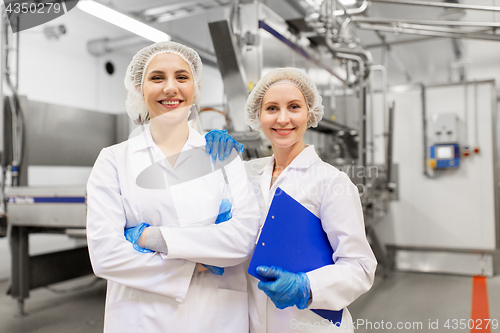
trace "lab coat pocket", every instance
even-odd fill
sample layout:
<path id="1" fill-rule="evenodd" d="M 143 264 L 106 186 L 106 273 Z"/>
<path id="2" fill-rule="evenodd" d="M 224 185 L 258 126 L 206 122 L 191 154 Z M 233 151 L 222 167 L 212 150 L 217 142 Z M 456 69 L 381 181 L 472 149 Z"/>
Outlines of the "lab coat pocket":
<path id="1" fill-rule="evenodd" d="M 217 314 L 215 322 L 215 332 L 240 333 L 247 333 L 249 329 L 248 308 L 248 296 L 247 292 L 244 292 L 226 289 L 218 289 L 217 296 L 218 301 Z"/>
<path id="2" fill-rule="evenodd" d="M 136 333 L 139 331 L 137 326 L 138 318 L 138 296 L 122 299 L 106 304 L 104 324 L 104 333 Z"/>
<path id="3" fill-rule="evenodd" d="M 341 321 L 341 325 L 337 327 L 337 326 L 308 309 L 296 311 L 294 311 L 295 315 L 293 317 L 290 321 L 290 327 L 293 332 L 316 333 L 326 332 L 343 333 L 354 333 L 353 329 L 352 320 L 349 313 L 346 307 L 343 311 L 343 315 Z"/>

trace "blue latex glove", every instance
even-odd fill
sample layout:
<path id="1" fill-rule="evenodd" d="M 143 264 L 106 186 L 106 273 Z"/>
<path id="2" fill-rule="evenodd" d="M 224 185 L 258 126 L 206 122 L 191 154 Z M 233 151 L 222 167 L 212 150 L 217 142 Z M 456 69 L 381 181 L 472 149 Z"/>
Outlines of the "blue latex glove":
<path id="1" fill-rule="evenodd" d="M 206 151 L 211 157 L 214 162 L 215 162 L 217 158 L 221 161 L 223 161 L 229 157 L 233 148 L 241 154 L 244 150 L 244 146 L 236 141 L 233 137 L 228 134 L 226 130 L 212 130 L 205 135 L 206 143 Z"/>
<path id="2" fill-rule="evenodd" d="M 308 305 L 310 294 L 310 283 L 306 274 L 301 272 L 297 274 L 289 272 L 278 267 L 258 266 L 256 270 L 259 275 L 273 279 L 273 281 L 266 282 L 260 281 L 258 284 L 258 288 L 265 292 L 268 297 L 273 301 L 277 308 L 282 309 L 295 305 L 299 309 L 305 309 Z"/>
<path id="3" fill-rule="evenodd" d="M 137 245 L 137 242 L 145 228 L 149 227 L 150 225 L 144 222 L 143 221 L 140 225 L 126 229 L 125 230 L 124 234 L 127 241 L 131 242 L 133 244 L 133 248 L 138 251 L 144 253 L 148 253 L 155 252 L 148 249 L 142 248 Z"/>
<path id="4" fill-rule="evenodd" d="M 227 199 L 223 199 L 219 207 L 219 214 L 216 219 L 215 224 L 217 224 L 230 220 L 232 217 L 231 209 L 232 207 L 232 203 Z M 205 267 L 214 274 L 219 276 L 223 275 L 224 271 L 224 267 L 220 267 L 202 264 Z"/>
<path id="5" fill-rule="evenodd" d="M 223 267 L 219 267 L 215 266 L 202 264 L 202 266 L 203 266 L 209 270 L 211 272 L 216 275 L 221 276 L 222 276 L 224 272 L 224 268 Z"/>
<path id="6" fill-rule="evenodd" d="M 227 198 L 223 199 L 219 207 L 219 213 L 215 222 L 215 224 L 218 224 L 229 220 L 232 218 L 231 207 L 232 209 L 232 204 Z"/>

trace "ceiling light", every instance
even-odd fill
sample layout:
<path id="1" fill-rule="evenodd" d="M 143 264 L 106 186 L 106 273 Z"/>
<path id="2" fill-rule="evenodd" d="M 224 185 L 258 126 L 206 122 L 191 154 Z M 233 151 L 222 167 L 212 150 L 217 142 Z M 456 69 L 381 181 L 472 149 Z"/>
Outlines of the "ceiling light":
<path id="1" fill-rule="evenodd" d="M 355 5 L 357 0 L 341 0 L 339 1 L 342 5 L 347 6 L 351 6 Z"/>
<path id="2" fill-rule="evenodd" d="M 80 0 L 77 5 L 79 9 L 87 13 L 131 32 L 154 42 L 166 41 L 170 41 L 171 37 L 167 34 L 146 24 L 96 2 L 91 0 Z"/>
<path id="3" fill-rule="evenodd" d="M 323 5 L 324 1 L 325 0 L 304 0 L 308 5 L 314 8 L 319 8 Z M 336 1 L 345 7 L 349 7 L 354 6 L 357 2 L 357 0 L 334 0 Z M 344 14 L 339 14 L 342 15 Z"/>

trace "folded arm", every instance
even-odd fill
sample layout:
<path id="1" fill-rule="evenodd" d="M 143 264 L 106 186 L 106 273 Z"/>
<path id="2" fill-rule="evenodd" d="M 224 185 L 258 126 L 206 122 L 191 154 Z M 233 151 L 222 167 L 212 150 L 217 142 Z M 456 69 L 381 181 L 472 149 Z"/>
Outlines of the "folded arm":
<path id="1" fill-rule="evenodd" d="M 234 266 L 247 260 L 253 251 L 260 223 L 260 213 L 254 193 L 248 181 L 242 160 L 238 156 L 225 166 L 231 194 L 232 210 L 232 218 L 228 222 L 206 226 L 190 226 L 184 227 L 171 225 L 159 227 L 163 236 L 168 248 L 168 253 L 165 257 L 171 259 L 184 259 L 205 264 L 223 267 Z M 203 242 L 198 241 L 203 238 Z"/>
<path id="2" fill-rule="evenodd" d="M 87 190 L 87 239 L 92 266 L 95 274 L 100 277 L 131 287 L 174 298 L 178 300 L 183 300 L 185 296 L 195 268 L 195 263 L 185 260 L 164 260 L 159 254 L 149 253 L 141 253 L 135 250 L 124 236 L 126 221 L 116 163 L 114 153 L 109 149 L 103 149 L 98 157 L 88 181 Z"/>

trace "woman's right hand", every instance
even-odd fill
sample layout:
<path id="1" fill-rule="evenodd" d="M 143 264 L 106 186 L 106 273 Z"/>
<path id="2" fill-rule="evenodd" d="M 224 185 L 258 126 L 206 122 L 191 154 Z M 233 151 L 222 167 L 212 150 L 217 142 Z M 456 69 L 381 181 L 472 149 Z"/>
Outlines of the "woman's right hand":
<path id="1" fill-rule="evenodd" d="M 144 222 L 141 223 L 141 224 L 135 227 L 128 228 L 124 230 L 124 234 L 127 241 L 128 241 L 133 244 L 134 249 L 140 252 L 145 253 L 150 253 L 155 252 L 148 249 L 139 246 L 139 240 L 144 230 L 148 228 L 150 225 Z M 143 247 L 145 243 L 145 238 L 141 239 L 142 243 Z"/>
<path id="2" fill-rule="evenodd" d="M 258 266 L 256 269 L 258 274 L 272 280 L 267 282 L 261 281 L 258 284 L 258 288 L 263 291 L 273 302 L 277 308 L 284 309 L 295 305 L 299 309 L 304 309 L 308 307 L 311 293 L 309 279 L 305 273 L 300 272 L 296 274 L 275 266 Z"/>

